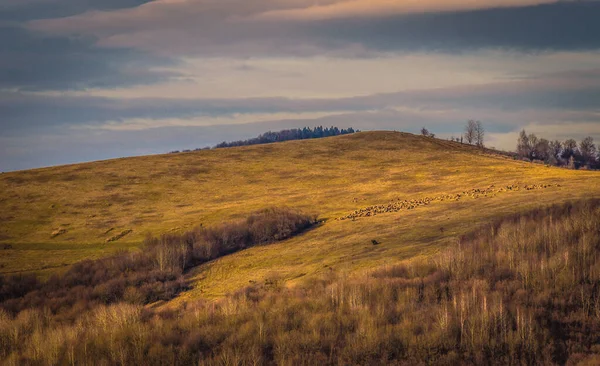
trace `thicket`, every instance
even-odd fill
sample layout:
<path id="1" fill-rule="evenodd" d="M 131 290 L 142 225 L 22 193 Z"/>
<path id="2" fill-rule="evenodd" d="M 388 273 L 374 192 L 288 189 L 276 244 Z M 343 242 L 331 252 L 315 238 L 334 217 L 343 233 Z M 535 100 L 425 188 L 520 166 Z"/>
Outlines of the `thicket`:
<path id="1" fill-rule="evenodd" d="M 520 158 L 525 160 L 542 162 L 551 165 L 562 166 L 574 169 L 584 168 L 589 169 L 596 169 L 600 168 L 600 162 L 597 148 L 592 137 L 587 137 L 583 139 L 578 143 L 573 139 L 568 139 L 563 142 L 558 140 L 550 141 L 544 138 L 539 138 L 534 133 L 529 134 L 523 129 L 519 135 L 517 143 L 517 154 Z"/>
<path id="2" fill-rule="evenodd" d="M 308 280 L 302 285 L 290 288 L 258 283 L 215 303 L 196 302 L 175 310 L 154 311 L 140 306 L 123 303 L 98 307 L 81 315 L 73 324 L 55 324 L 51 315 L 41 311 L 24 310 L 16 316 L 0 314 L 0 358 L 7 364 L 43 363 L 104 364 L 476 364 L 574 364 L 580 361 L 597 364 L 600 359 L 600 202 L 595 200 L 550 207 L 508 217 L 473 232 L 433 257 L 378 269 L 357 277 L 348 277 L 333 270 L 321 278 Z"/>
<path id="3" fill-rule="evenodd" d="M 261 134 L 257 137 L 248 139 L 228 142 L 224 141 L 214 146 L 215 149 L 242 146 L 264 144 L 294 140 L 312 139 L 319 138 L 350 134 L 361 131 L 356 130 L 351 127 L 347 129 L 341 129 L 337 127 L 325 127 L 319 126 L 314 128 L 306 127 L 299 129 L 288 129 L 275 132 L 271 131 Z M 177 150 L 169 152 L 171 153 L 190 152 L 191 150 Z M 211 149 L 211 147 L 196 148 L 194 151 L 207 150 Z"/>
<path id="4" fill-rule="evenodd" d="M 591 136 L 583 138 L 579 143 L 573 139 L 568 139 L 563 142 L 558 140 L 551 141 L 544 138 L 538 138 L 538 136 L 532 133 L 528 134 L 524 129 L 519 134 L 517 141 L 516 152 L 506 152 L 497 150 L 493 148 L 485 150 L 530 162 L 565 167 L 571 169 L 600 169 L 600 156 L 599 151 Z M 463 136 L 456 138 L 453 135 L 449 140 L 462 143 L 474 144 L 481 148 L 485 148 L 484 144 L 485 130 L 481 122 L 474 120 L 469 120 L 465 127 L 465 132 Z M 423 136 L 435 138 L 435 134 L 431 133 L 428 129 L 424 128 L 420 131 Z"/>
<path id="5" fill-rule="evenodd" d="M 253 213 L 244 220 L 232 222 L 209 228 L 199 227 L 194 230 L 181 234 L 164 235 L 160 237 L 147 237 L 141 251 L 119 253 L 108 258 L 97 260 L 88 260 L 75 264 L 64 275 L 55 275 L 46 281 L 41 281 L 33 275 L 23 275 L 7 277 L 0 277 L 0 308 L 11 314 L 32 308 L 48 310 L 58 320 L 75 320 L 82 311 L 92 309 L 98 305 L 125 302 L 133 304 L 147 304 L 162 300 L 169 300 L 188 287 L 182 276 L 185 271 L 192 267 L 251 246 L 262 245 L 287 238 L 308 228 L 316 222 L 315 217 L 285 208 L 270 208 Z"/>
<path id="6" fill-rule="evenodd" d="M 298 140 L 319 138 L 350 134 L 357 132 L 351 127 L 347 129 L 341 129 L 333 126 L 329 128 L 320 126 L 314 128 L 306 127 L 299 129 L 288 129 L 275 132 L 270 131 L 262 134 L 255 138 L 230 142 L 223 142 L 216 145 L 215 148 L 220 148 L 242 146 L 261 144 L 294 140 Z"/>

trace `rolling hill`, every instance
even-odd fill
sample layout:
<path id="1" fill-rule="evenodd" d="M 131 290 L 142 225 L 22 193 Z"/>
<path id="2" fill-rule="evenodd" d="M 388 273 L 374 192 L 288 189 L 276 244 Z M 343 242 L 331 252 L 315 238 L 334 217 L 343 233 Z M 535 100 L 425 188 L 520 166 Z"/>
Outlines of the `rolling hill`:
<path id="1" fill-rule="evenodd" d="M 120 159 L 0 174 L 0 274 L 33 272 L 45 275 L 59 271 L 83 259 L 103 257 L 122 249 L 136 250 L 147 235 L 184 232 L 201 224 L 207 226 L 244 217 L 250 212 L 273 206 L 286 206 L 318 215 L 324 223 L 306 233 L 279 243 L 251 248 L 197 267 L 187 274 L 194 288 L 180 296 L 175 302 L 198 298 L 214 298 L 256 282 L 279 280 L 292 284 L 297 279 L 325 273 L 331 269 L 354 272 L 434 253 L 457 236 L 497 217 L 544 205 L 600 195 L 600 176 L 598 172 L 568 170 L 523 162 L 485 152 L 470 146 L 398 132 L 362 132 L 357 134 L 321 139 L 164 155 Z"/>

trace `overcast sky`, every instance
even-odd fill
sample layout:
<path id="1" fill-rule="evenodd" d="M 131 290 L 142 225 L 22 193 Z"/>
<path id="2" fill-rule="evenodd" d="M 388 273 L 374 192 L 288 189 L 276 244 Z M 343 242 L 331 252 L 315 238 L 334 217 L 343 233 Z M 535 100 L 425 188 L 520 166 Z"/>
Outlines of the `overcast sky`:
<path id="1" fill-rule="evenodd" d="M 319 125 L 418 132 L 424 126 L 443 137 L 459 136 L 467 119 L 481 119 L 488 132 L 487 145 L 508 150 L 514 149 L 517 132 L 523 128 L 551 139 L 581 138 L 590 135 L 600 141 L 600 1 L 492 0 L 45 0 L 0 0 L 0 172 L 68 163 L 201 147 L 224 141 L 251 137 L 268 130 Z"/>

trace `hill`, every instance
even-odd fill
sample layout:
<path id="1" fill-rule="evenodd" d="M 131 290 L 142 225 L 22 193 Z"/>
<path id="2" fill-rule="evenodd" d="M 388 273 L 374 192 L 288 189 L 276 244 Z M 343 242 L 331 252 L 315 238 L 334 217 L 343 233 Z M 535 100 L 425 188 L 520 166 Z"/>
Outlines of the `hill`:
<path id="1" fill-rule="evenodd" d="M 599 175 L 595 172 L 573 171 L 522 162 L 484 152 L 469 146 L 397 132 L 363 132 L 355 134 L 322 139 L 113 160 L 0 174 L 0 273 L 34 272 L 48 274 L 86 258 L 100 258 L 118 250 L 138 248 L 146 235 L 183 232 L 201 224 L 209 226 L 225 221 L 243 218 L 249 213 L 263 208 L 285 206 L 316 214 L 326 222 L 317 228 L 281 243 L 253 248 L 224 257 L 195 269 L 188 276 L 195 288 L 179 297 L 178 301 L 199 297 L 217 297 L 252 283 L 281 280 L 293 284 L 296 279 L 326 272 L 332 268 L 355 271 L 435 252 L 451 239 L 501 215 L 522 211 L 537 206 L 600 195 Z"/>

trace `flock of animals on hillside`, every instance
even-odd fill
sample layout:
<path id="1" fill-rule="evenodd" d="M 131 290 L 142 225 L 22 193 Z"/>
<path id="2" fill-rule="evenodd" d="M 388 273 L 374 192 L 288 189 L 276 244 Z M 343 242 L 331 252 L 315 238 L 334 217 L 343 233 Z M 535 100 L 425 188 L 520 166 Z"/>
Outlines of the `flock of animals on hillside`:
<path id="1" fill-rule="evenodd" d="M 370 217 L 385 213 L 398 212 L 402 210 L 412 210 L 422 206 L 426 206 L 434 202 L 454 201 L 458 201 L 464 198 L 470 198 L 477 199 L 483 197 L 493 197 L 500 193 L 505 192 L 525 190 L 526 191 L 544 189 L 552 187 L 560 187 L 560 184 L 546 184 L 524 185 L 512 184 L 502 187 L 496 187 L 493 185 L 483 189 L 473 189 L 454 194 L 444 194 L 432 197 L 426 197 L 418 199 L 402 200 L 399 198 L 387 204 L 379 205 L 375 205 L 359 209 L 345 216 L 335 219 L 340 221 L 347 220 L 352 220 L 363 217 Z"/>

